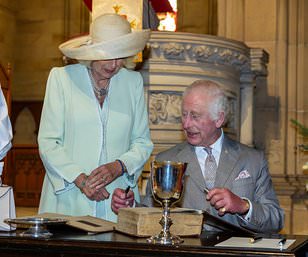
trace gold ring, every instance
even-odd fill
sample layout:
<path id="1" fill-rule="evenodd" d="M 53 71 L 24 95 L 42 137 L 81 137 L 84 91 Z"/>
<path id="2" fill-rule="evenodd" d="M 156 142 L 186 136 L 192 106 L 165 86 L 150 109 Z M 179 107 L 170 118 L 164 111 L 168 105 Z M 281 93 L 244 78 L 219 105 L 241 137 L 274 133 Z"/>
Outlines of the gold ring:
<path id="1" fill-rule="evenodd" d="M 224 206 L 223 208 L 220 208 L 219 211 L 223 213 L 225 213 L 226 210 Z"/>

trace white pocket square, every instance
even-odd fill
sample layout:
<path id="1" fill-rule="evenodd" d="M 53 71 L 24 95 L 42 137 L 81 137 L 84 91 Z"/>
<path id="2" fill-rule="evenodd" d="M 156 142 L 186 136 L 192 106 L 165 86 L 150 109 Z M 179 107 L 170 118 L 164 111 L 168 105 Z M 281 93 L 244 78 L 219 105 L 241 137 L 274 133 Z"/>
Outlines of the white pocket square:
<path id="1" fill-rule="evenodd" d="M 235 179 L 235 180 L 244 179 L 251 177 L 248 171 L 246 170 L 242 170 Z"/>

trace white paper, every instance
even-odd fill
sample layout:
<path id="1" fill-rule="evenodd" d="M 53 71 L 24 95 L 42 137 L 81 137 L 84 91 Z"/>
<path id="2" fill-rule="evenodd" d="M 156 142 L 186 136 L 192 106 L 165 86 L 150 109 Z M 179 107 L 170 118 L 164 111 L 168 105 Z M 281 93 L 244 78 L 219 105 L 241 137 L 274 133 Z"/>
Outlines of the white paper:
<path id="1" fill-rule="evenodd" d="M 247 237 L 232 237 L 228 239 L 215 245 L 215 246 L 220 247 L 227 247 L 248 248 L 256 248 L 275 249 L 279 249 L 283 250 L 288 248 L 288 247 L 297 240 L 294 239 L 287 239 L 285 243 L 281 248 L 279 244 L 280 239 L 274 239 L 264 238 L 259 241 L 252 243 L 250 241 L 251 238 Z"/>

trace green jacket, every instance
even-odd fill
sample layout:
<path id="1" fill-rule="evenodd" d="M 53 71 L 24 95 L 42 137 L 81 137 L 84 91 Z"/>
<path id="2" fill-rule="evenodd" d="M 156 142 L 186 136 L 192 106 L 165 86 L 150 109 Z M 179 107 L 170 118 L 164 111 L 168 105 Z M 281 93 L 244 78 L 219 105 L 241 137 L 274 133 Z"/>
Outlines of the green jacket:
<path id="1" fill-rule="evenodd" d="M 102 137 L 105 132 L 106 146 L 106 154 L 105 158 L 107 163 L 119 159 L 125 163 L 128 173 L 118 178 L 106 187 L 110 194 L 117 188 L 126 188 L 129 184 L 134 191 L 136 198 L 139 198 L 137 181 L 145 163 L 149 157 L 153 148 L 148 127 L 148 115 L 144 100 L 143 80 L 139 73 L 122 68 L 111 80 L 108 96 L 109 111 L 107 117 L 106 128 L 104 132 L 100 122 L 99 105 L 94 94 L 86 67 L 79 64 L 75 64 L 59 68 L 52 68 L 48 79 L 45 98 L 42 113 L 38 138 L 39 150 L 46 172 L 40 200 L 39 212 L 53 212 L 76 216 L 83 215 L 97 216 L 95 210 L 95 202 L 90 200 L 77 188 L 73 182 L 80 173 L 88 174 L 100 165 L 99 161 L 102 148 Z M 105 214 L 99 217 L 107 220 L 116 221 L 117 217 L 111 210 L 111 194 L 108 200 L 99 202 L 100 208 L 105 209 Z"/>

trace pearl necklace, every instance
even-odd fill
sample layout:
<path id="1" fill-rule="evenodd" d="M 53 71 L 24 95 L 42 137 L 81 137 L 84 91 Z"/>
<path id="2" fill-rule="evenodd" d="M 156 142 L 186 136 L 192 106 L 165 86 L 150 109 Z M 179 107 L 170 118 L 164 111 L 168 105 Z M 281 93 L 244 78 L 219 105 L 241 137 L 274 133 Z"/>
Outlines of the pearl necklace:
<path id="1" fill-rule="evenodd" d="M 88 68 L 88 72 L 90 77 L 91 82 L 95 95 L 99 98 L 105 97 L 108 93 L 109 86 L 110 82 L 110 79 L 109 79 L 105 88 L 100 88 L 96 86 L 96 83 L 93 76 L 90 68 Z"/>

